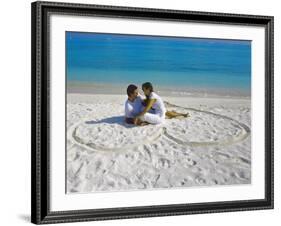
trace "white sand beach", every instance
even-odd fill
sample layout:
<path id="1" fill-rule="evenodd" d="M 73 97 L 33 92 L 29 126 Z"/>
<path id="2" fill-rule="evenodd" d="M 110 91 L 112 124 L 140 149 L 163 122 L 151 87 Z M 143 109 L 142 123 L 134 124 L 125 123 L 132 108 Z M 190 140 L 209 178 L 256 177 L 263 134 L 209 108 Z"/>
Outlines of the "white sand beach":
<path id="1" fill-rule="evenodd" d="M 142 189 L 159 189 L 200 186 L 238 185 L 251 183 L 251 103 L 249 98 L 227 98 L 179 97 L 162 97 L 166 104 L 167 109 L 179 112 L 188 112 L 192 117 L 168 119 L 161 125 L 150 125 L 139 127 L 124 123 L 124 104 L 127 95 L 79 94 L 67 94 L 67 193 L 77 193 L 122 191 Z"/>

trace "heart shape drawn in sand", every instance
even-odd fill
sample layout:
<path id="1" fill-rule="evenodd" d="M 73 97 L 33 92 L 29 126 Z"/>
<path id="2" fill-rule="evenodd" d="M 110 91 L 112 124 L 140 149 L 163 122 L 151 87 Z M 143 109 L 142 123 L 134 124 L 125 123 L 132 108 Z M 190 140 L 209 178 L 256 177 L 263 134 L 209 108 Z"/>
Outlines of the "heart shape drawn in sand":
<path id="1" fill-rule="evenodd" d="M 167 119 L 162 125 L 149 125 L 140 127 L 126 124 L 123 116 L 114 116 L 97 120 L 85 119 L 71 126 L 68 131 L 68 139 L 74 143 L 90 151 L 121 151 L 128 150 L 143 144 L 151 144 L 162 136 L 164 136 L 179 145 L 195 146 L 228 145 L 240 142 L 245 139 L 250 133 L 250 129 L 244 124 L 232 118 L 218 114 L 206 111 L 190 108 L 184 108 L 174 105 L 172 106 L 176 111 L 187 110 L 191 114 L 191 118 L 175 119 Z"/>

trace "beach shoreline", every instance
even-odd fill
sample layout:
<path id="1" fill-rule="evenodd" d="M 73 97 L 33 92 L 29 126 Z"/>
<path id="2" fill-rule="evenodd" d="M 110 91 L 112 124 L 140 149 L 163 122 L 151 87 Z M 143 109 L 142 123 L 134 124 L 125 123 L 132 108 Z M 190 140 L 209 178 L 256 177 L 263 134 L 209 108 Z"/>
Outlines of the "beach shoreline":
<path id="1" fill-rule="evenodd" d="M 230 99 L 235 98 L 250 99 L 251 94 L 248 89 L 242 89 L 226 87 L 207 87 L 199 86 L 201 87 L 193 86 L 179 85 L 175 86 L 169 85 L 170 86 L 160 85 L 155 85 L 154 89 L 155 89 L 158 94 L 162 96 L 181 97 L 198 97 L 209 98 L 207 97 L 214 98 L 226 98 Z M 80 81 L 68 81 L 66 85 L 66 90 L 68 94 L 98 94 L 105 95 L 109 94 L 112 95 L 121 95 L 126 94 L 126 91 L 128 84 L 122 83 L 114 83 L 116 84 L 109 83 L 105 83 L 86 81 L 88 82 Z M 139 91 L 141 91 L 141 84 L 134 84 L 139 87 Z"/>

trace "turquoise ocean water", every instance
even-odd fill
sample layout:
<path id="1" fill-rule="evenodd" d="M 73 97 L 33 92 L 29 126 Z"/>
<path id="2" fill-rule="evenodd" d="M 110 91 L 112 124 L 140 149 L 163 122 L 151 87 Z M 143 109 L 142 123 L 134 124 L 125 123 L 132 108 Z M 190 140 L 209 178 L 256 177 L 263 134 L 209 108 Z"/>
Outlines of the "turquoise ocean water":
<path id="1" fill-rule="evenodd" d="M 115 34 L 88 33 L 76 32 L 66 32 L 66 73 L 67 83 L 70 87 L 76 84 L 98 85 L 97 84 L 107 85 L 123 88 L 132 83 L 140 86 L 143 82 L 150 81 L 157 87 L 175 92 L 178 90 L 189 92 L 194 90 L 208 92 L 220 92 L 225 94 L 250 95 L 251 87 L 251 41 L 210 39 L 179 37 L 173 37 Z"/>

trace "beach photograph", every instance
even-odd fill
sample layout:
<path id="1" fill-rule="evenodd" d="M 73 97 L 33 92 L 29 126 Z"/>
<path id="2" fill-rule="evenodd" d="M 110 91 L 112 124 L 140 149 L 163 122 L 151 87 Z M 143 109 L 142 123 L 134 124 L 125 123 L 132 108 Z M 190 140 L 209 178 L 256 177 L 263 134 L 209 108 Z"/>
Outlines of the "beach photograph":
<path id="1" fill-rule="evenodd" d="M 66 194 L 84 193 L 132 191 L 160 189 L 184 189 L 210 186 L 242 186 L 251 183 L 251 41 L 202 38 L 124 34 L 67 31 L 65 35 L 66 77 L 66 95 L 65 99 L 66 117 L 66 176 Z"/>

